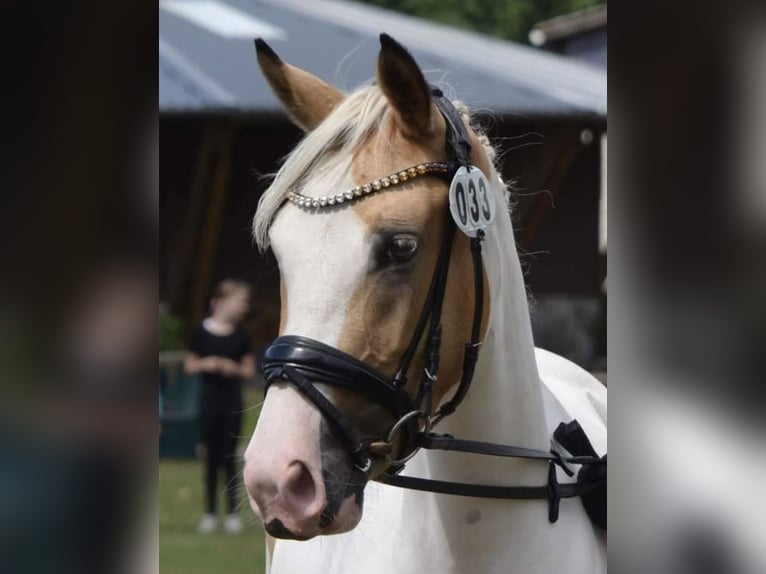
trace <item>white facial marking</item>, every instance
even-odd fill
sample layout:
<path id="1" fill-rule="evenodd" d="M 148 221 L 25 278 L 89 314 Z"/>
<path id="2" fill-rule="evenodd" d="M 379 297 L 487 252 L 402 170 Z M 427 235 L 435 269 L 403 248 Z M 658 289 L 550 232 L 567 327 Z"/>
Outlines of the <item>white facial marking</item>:
<path id="1" fill-rule="evenodd" d="M 278 260 L 287 295 L 287 317 L 282 334 L 308 337 L 336 347 L 341 335 L 348 305 L 367 273 L 371 247 L 366 227 L 349 204 L 332 210 L 316 212 L 287 203 L 280 211 L 275 220 L 270 233 L 273 250 Z M 314 179 L 302 190 L 303 194 L 313 197 L 328 195 L 354 186 L 350 176 L 343 177 L 341 181 L 328 175 Z M 332 187 L 322 184 L 334 180 Z"/>
<path id="2" fill-rule="evenodd" d="M 343 331 L 348 305 L 367 274 L 371 247 L 366 227 L 350 205 L 323 212 L 316 212 L 286 203 L 276 216 L 270 232 L 271 244 L 278 261 L 286 295 L 286 319 L 280 334 L 305 336 L 336 347 Z M 321 416 L 317 408 L 290 384 L 273 384 L 268 392 L 258 423 L 245 456 L 245 479 L 258 512 L 264 520 L 278 519 L 295 534 L 315 535 L 321 510 L 327 502 L 323 481 L 320 445 Z M 310 182 L 301 192 L 312 197 L 328 195 L 353 186 L 347 162 L 332 169 L 316 170 Z M 351 529 L 359 520 L 361 512 L 352 496 L 343 501 L 330 532 Z M 314 484 L 309 496 L 304 492 L 295 492 L 295 482 L 290 483 L 289 474 L 300 463 Z"/>

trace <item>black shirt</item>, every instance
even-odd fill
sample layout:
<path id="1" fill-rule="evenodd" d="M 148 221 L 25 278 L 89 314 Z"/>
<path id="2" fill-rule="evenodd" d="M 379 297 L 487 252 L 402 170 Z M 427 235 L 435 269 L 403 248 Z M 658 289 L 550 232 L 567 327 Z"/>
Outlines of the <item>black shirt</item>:
<path id="1" fill-rule="evenodd" d="M 252 352 L 250 338 L 245 331 L 238 329 L 228 335 L 222 336 L 211 333 L 201 324 L 191 335 L 189 350 L 202 358 L 209 356 L 225 357 L 239 363 L 244 356 Z M 242 408 L 242 380 L 238 377 L 228 377 L 222 374 L 202 372 L 201 377 L 202 381 L 201 408 L 203 412 L 228 412 Z"/>

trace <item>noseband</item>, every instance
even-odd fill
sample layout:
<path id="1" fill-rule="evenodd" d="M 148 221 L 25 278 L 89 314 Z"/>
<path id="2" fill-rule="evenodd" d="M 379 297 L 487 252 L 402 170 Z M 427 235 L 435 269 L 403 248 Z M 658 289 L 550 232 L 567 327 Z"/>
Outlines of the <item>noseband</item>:
<path id="1" fill-rule="evenodd" d="M 568 476 L 574 475 L 568 464 L 603 465 L 605 474 L 605 460 L 599 459 L 576 422 L 559 426 L 553 437 L 571 453 L 580 456 L 563 456 L 554 445 L 550 452 L 460 439 L 430 432 L 439 421 L 456 410 L 469 390 L 479 353 L 484 299 L 483 270 L 481 246 L 485 234 L 480 230 L 470 239 L 474 276 L 474 310 L 470 341 L 465 344 L 461 379 L 454 395 L 434 411 L 433 392 L 438 376 L 442 331 L 441 318 L 456 224 L 447 213 L 447 225 L 428 292 L 415 329 L 394 375 L 390 377 L 338 349 L 309 338 L 291 335 L 278 337 L 266 350 L 259 364 L 267 389 L 272 383 L 289 382 L 314 404 L 337 432 L 357 468 L 370 478 L 373 457 L 383 457 L 388 467 L 374 480 L 401 487 L 456 495 L 511 499 L 547 499 L 549 503 L 549 521 L 556 522 L 560 498 L 589 495 L 597 486 L 579 478 L 577 484 L 559 484 L 556 480 L 556 466 L 560 466 Z M 537 459 L 549 463 L 548 484 L 540 487 L 480 485 L 440 481 L 399 475 L 404 466 L 421 448 L 476 453 L 495 456 Z M 434 100 L 447 125 L 447 162 L 433 162 L 417 165 L 341 194 L 320 198 L 311 198 L 296 191 L 289 192 L 288 200 L 302 208 L 314 210 L 327 209 L 418 177 L 431 175 L 444 178 L 449 183 L 459 168 L 470 166 L 471 145 L 468 133 L 458 111 L 439 89 L 432 89 Z M 341 387 L 358 393 L 386 410 L 395 422 L 385 437 L 364 438 L 342 412 L 317 388 L 317 384 Z M 414 397 L 406 392 L 408 371 L 426 330 L 425 365 Z M 584 439 L 590 449 L 574 449 L 571 444 Z M 392 454 L 397 443 L 398 454 Z"/>

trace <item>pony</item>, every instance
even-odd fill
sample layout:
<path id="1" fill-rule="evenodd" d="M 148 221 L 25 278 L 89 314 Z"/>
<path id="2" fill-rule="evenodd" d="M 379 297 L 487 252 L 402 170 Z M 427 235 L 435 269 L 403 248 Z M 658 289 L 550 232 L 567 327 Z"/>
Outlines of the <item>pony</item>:
<path id="1" fill-rule="evenodd" d="M 345 94 L 308 72 L 284 62 L 264 41 L 256 40 L 258 62 L 267 81 L 290 117 L 307 134 L 284 162 L 260 200 L 253 224 L 255 240 L 262 250 L 272 248 L 281 274 L 280 334 L 307 337 L 333 347 L 383 373 L 392 374 L 409 343 L 423 305 L 448 222 L 448 186 L 441 178 L 422 176 L 320 211 L 294 198 L 330 198 L 417 164 L 445 161 L 448 127 L 416 62 L 406 49 L 383 33 L 374 83 Z M 288 381 L 275 381 L 269 386 L 256 428 L 244 454 L 244 480 L 250 505 L 267 531 L 267 570 L 271 573 L 519 573 L 578 572 L 594 574 L 606 571 L 606 534 L 594 526 L 578 498 L 561 500 L 559 520 L 549 522 L 546 500 L 501 500 L 409 490 L 374 481 L 385 469 L 385 461 L 365 474 L 354 463 L 320 409 Z M 486 137 L 471 125 L 467 110 L 458 104 L 471 144 L 470 160 L 487 178 L 496 215 L 483 240 L 481 350 L 470 390 L 457 410 L 438 424 L 440 430 L 459 437 L 546 450 L 558 423 L 577 418 L 599 455 L 606 452 L 606 388 L 592 376 L 571 362 L 534 346 L 526 293 L 509 214 L 509 194 L 493 163 L 494 153 Z M 433 388 L 434 405 L 444 403 L 460 380 L 464 343 L 470 339 L 475 298 L 470 238 L 458 231 L 452 244 L 441 318 L 441 366 Z M 421 450 L 407 464 L 402 475 L 490 485 L 545 485 L 549 468 L 538 460 Z M 377 437 L 392 427 L 391 415 L 353 389 L 318 384 L 321 394 L 356 426 Z M 408 394 L 424 368 L 423 341 L 409 368 Z"/>

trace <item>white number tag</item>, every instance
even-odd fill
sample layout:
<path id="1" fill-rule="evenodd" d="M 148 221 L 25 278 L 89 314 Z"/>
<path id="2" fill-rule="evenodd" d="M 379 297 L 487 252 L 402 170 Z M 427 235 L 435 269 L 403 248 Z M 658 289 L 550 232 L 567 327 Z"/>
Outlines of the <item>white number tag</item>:
<path id="1" fill-rule="evenodd" d="M 488 181 L 481 170 L 474 166 L 467 167 L 460 167 L 455 174 L 450 185 L 449 194 L 449 205 L 451 214 L 459 229 L 469 237 L 476 237 L 478 230 L 487 228 L 492 223 L 495 213 L 495 202 Z"/>

